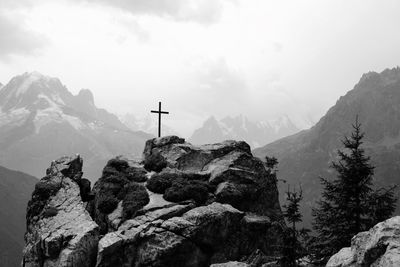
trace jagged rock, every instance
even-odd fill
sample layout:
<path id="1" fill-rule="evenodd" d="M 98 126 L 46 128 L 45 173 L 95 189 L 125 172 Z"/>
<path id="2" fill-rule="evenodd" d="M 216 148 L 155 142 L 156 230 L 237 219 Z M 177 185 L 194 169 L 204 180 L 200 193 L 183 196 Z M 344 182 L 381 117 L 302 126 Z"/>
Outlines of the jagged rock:
<path id="1" fill-rule="evenodd" d="M 31 199 L 28 204 L 27 225 L 27 231 L 25 235 L 25 240 L 26 244 L 23 254 L 23 267 L 46 266 L 94 266 L 99 238 L 98 226 L 91 218 L 89 214 L 86 210 L 80 194 L 80 188 L 77 181 L 81 180 L 82 172 L 82 159 L 78 156 L 74 157 L 64 157 L 56 161 L 52 162 L 51 166 L 47 171 L 47 176 L 42 179 L 36 186 Z"/>
<path id="2" fill-rule="evenodd" d="M 327 267 L 353 267 L 364 266 L 387 267 L 391 267 L 400 266 L 400 216 L 396 216 L 376 225 L 368 231 L 360 233 L 353 237 L 351 244 L 351 248 L 343 248 L 336 254 L 331 257 L 327 264 Z"/>

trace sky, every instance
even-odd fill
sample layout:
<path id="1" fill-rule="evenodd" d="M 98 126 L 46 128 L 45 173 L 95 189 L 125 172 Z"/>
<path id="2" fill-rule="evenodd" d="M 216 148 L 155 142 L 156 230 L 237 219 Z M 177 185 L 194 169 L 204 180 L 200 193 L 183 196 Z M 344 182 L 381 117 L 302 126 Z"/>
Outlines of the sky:
<path id="1" fill-rule="evenodd" d="M 131 113 L 141 116 L 150 114 L 150 109 L 156 109 L 159 100 L 170 114 L 164 117 L 164 122 L 187 137 L 211 115 L 218 118 L 242 114 L 253 120 L 269 120 L 286 114 L 296 120 L 317 121 L 340 97 L 353 88 L 363 73 L 397 67 L 400 63 L 400 1 L 395 0 L 232 0 L 8 0 L 0 0 L 0 82 L 5 84 L 14 76 L 27 72 L 38 71 L 46 75 L 59 78 L 74 95 L 82 88 L 88 88 L 94 93 L 96 105 L 118 114 Z"/>

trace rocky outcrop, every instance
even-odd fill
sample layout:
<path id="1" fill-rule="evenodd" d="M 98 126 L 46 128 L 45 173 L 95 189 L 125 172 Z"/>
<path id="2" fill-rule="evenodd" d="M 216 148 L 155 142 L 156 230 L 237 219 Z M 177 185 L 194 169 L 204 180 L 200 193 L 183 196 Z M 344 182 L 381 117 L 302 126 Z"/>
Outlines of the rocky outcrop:
<path id="1" fill-rule="evenodd" d="M 42 239 L 32 237 L 43 236 L 42 232 L 55 234 L 46 230 L 52 229 L 61 236 L 66 236 L 63 231 L 49 226 L 57 223 L 60 212 L 46 219 L 42 214 L 54 199 L 64 198 L 64 203 L 70 203 L 74 200 L 77 217 L 70 218 L 65 226 L 74 234 L 72 239 L 88 233 L 93 235 L 86 239 L 86 257 L 91 258 L 82 265 L 80 261 L 82 253 L 69 266 L 204 266 L 220 263 L 247 260 L 255 250 L 272 258 L 277 255 L 284 224 L 278 200 L 278 196 L 275 179 L 265 170 L 262 162 L 252 156 L 249 146 L 244 142 L 227 141 L 222 143 L 197 147 L 176 136 L 148 140 L 146 144 L 141 163 L 118 157 L 110 160 L 103 170 L 102 176 L 95 184 L 91 192 L 87 192 L 87 184 L 83 182 L 79 168 L 80 158 L 54 163 L 46 176 L 41 182 L 52 189 L 43 197 L 37 197 L 35 193 L 28 209 L 28 227 L 25 265 L 33 261 L 40 266 L 53 266 L 41 265 L 44 259 L 57 265 L 65 258 L 63 252 L 67 247 L 69 253 L 79 253 L 83 250 L 69 245 L 65 246 L 64 237 L 56 239 L 64 241 L 51 253 L 45 253 L 34 244 L 43 244 Z M 56 193 L 65 188 L 67 184 L 75 190 L 68 195 Z M 89 243 L 95 245 L 94 249 L 89 251 Z M 62 216 L 76 216 L 67 212 Z M 88 200 L 86 204 L 81 199 Z"/>
<path id="2" fill-rule="evenodd" d="M 350 248 L 343 248 L 336 254 L 331 257 L 327 264 L 327 267 L 353 267 L 364 266 L 387 267 L 391 267 L 400 266 L 400 216 L 396 216 L 383 222 L 379 223 L 368 231 L 360 233 L 353 237 Z"/>
<path id="3" fill-rule="evenodd" d="M 194 173 L 198 175 L 202 174 L 209 184 L 217 188 L 213 193 L 217 201 L 230 204 L 238 209 L 272 217 L 281 216 L 277 192 L 275 182 L 267 173 L 262 162 L 258 159 L 252 156 L 249 145 L 245 142 L 227 141 L 221 143 L 205 145 L 197 147 L 185 142 L 184 139 L 173 136 L 158 139 L 154 139 L 147 141 L 144 152 L 144 159 L 145 167 L 150 171 L 160 171 L 160 164 L 164 168 L 171 168 L 187 174 Z"/>
<path id="4" fill-rule="evenodd" d="M 99 237 L 98 225 L 93 221 L 86 209 L 86 204 L 82 201 L 79 183 L 86 184 L 82 176 L 82 159 L 78 156 L 73 157 L 65 157 L 53 162 L 47 171 L 47 175 L 37 183 L 31 199 L 28 204 L 27 213 L 27 231 L 25 235 L 25 239 L 26 245 L 23 252 L 23 261 L 22 266 L 26 267 L 45 266 L 93 266 L 95 262 Z"/>

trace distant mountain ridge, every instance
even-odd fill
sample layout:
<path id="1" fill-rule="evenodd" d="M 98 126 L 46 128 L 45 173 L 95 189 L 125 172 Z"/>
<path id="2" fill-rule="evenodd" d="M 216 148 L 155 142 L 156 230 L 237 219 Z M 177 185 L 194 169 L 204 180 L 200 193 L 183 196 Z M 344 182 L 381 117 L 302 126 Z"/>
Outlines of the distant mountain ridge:
<path id="1" fill-rule="evenodd" d="M 157 135 L 158 131 L 158 118 L 154 115 L 152 116 L 149 114 L 145 116 L 138 116 L 134 114 L 130 113 L 128 113 L 123 115 L 119 116 L 119 118 L 127 127 L 133 131 L 141 131 L 152 134 Z M 180 135 L 170 127 L 169 126 L 162 123 L 161 128 L 162 128 L 162 132 L 164 136 L 175 135 Z"/>
<path id="2" fill-rule="evenodd" d="M 300 131 L 300 128 L 287 116 L 282 116 L 274 120 L 259 122 L 255 122 L 242 115 L 234 117 L 229 116 L 219 120 L 212 116 L 204 122 L 201 128 L 195 130 L 189 141 L 195 144 L 201 144 L 218 142 L 229 139 L 239 140 L 243 140 L 249 143 L 254 148 L 256 148 L 273 141 Z"/>
<path id="3" fill-rule="evenodd" d="M 33 191 L 35 184 L 38 180 L 34 177 L 18 171 L 14 171 L 0 166 L 0 249 L 0 266 L 20 266 L 22 258 L 22 251 L 24 244 L 24 232 L 26 231 L 25 218 L 25 213 L 27 205 Z"/>
<path id="4" fill-rule="evenodd" d="M 110 157 L 120 154 L 134 157 L 139 156 L 143 148 L 143 142 L 152 136 L 142 132 L 132 131 L 126 126 L 114 115 L 101 108 L 96 108 L 93 95 L 89 89 L 83 89 L 76 95 L 72 95 L 59 79 L 46 76 L 36 72 L 32 72 L 16 76 L 0 90 L 0 164 L 13 169 L 17 169 L 40 177 L 44 175 L 43 170 L 51 159 L 67 154 L 80 153 L 86 160 L 87 164 L 84 168 L 85 174 L 92 180 L 96 180 L 100 175 L 101 167 Z"/>
<path id="5" fill-rule="evenodd" d="M 387 69 L 380 73 L 370 72 L 363 75 L 355 87 L 344 96 L 340 97 L 336 103 L 316 125 L 309 129 L 279 140 L 253 151 L 258 157 L 263 158 L 267 155 L 277 157 L 279 161 L 279 167 L 278 178 L 284 179 L 293 186 L 302 185 L 305 197 L 303 211 L 309 224 L 311 217 L 310 208 L 320 196 L 320 185 L 319 176 L 330 177 L 336 175 L 329 167 L 331 162 L 337 159 L 337 150 L 342 148 L 341 139 L 352 132 L 351 126 L 357 115 L 362 125 L 362 129 L 365 133 L 364 144 L 367 153 L 371 158 L 372 165 L 376 166 L 374 182 L 379 186 L 386 186 L 399 183 L 400 171 L 400 67 Z M 281 197 L 288 184 L 281 184 Z"/>

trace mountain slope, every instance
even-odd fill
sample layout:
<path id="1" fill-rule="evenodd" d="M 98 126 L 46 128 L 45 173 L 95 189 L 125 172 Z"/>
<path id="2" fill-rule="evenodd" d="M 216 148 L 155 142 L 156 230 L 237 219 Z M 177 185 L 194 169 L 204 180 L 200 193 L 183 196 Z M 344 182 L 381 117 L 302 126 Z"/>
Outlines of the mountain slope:
<path id="1" fill-rule="evenodd" d="M 22 251 L 24 244 L 24 240 L 23 236 L 26 229 L 25 226 L 25 211 L 29 200 L 33 191 L 35 183 L 38 181 L 37 178 L 21 172 L 11 170 L 0 166 L 0 249 L 0 266 L 19 266 L 22 258 Z"/>
<path id="2" fill-rule="evenodd" d="M 143 142 L 152 136 L 141 132 L 134 132 L 127 127 L 114 115 L 95 106 L 92 93 L 86 89 L 80 91 L 78 95 L 72 95 L 59 79 L 48 77 L 36 72 L 22 74 L 15 77 L 0 90 L 0 164 L 7 167 L 20 170 L 40 177 L 44 175 L 43 171 L 51 160 L 66 154 L 80 153 L 87 163 L 84 167 L 85 176 L 93 181 L 100 177 L 101 168 L 110 157 L 121 154 L 133 157 L 140 155 L 143 148 Z"/>
<path id="3" fill-rule="evenodd" d="M 202 144 L 218 142 L 229 139 L 239 140 L 243 140 L 249 143 L 254 148 L 259 147 L 262 145 L 297 132 L 300 130 L 286 115 L 274 121 L 264 122 L 254 122 L 243 116 L 238 116 L 236 117 L 226 117 L 221 120 L 216 120 L 213 116 L 206 120 L 201 128 L 195 130 L 189 141 L 195 144 Z"/>
<path id="4" fill-rule="evenodd" d="M 320 197 L 320 185 L 319 176 L 328 177 L 335 175 L 329 167 L 332 161 L 337 159 L 337 149 L 342 148 L 341 141 L 345 135 L 349 135 L 352 130 L 351 126 L 358 114 L 365 135 L 364 144 L 367 153 L 371 158 L 372 165 L 376 166 L 374 182 L 379 186 L 385 186 L 399 183 L 400 171 L 400 67 L 392 69 L 387 69 L 380 73 L 372 72 L 363 75 L 358 84 L 344 96 L 340 98 L 337 102 L 317 124 L 309 130 L 305 130 L 294 135 L 284 138 L 258 149 L 254 150 L 254 154 L 263 159 L 266 155 L 278 157 L 279 163 L 278 178 L 287 180 L 292 186 L 297 186 L 301 183 L 305 197 L 303 211 L 306 223 L 310 223 L 311 217 L 310 209 Z M 281 183 L 281 195 L 287 189 L 287 185 Z"/>

